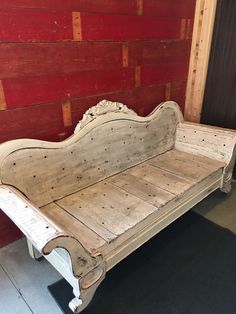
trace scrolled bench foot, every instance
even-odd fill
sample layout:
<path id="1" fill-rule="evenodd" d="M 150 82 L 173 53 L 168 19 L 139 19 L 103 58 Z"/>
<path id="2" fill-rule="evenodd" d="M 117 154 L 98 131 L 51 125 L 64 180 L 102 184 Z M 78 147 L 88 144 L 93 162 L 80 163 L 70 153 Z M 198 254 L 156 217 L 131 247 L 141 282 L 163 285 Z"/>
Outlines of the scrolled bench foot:
<path id="1" fill-rule="evenodd" d="M 224 183 L 224 184 L 220 189 L 223 193 L 228 194 L 230 193 L 232 189 L 232 185 L 231 180 L 230 182 Z"/>
<path id="2" fill-rule="evenodd" d="M 104 268 L 98 267 L 79 280 L 80 292 L 76 289 L 73 290 L 75 297 L 69 304 L 70 309 L 75 313 L 81 313 L 89 304 L 92 300 L 97 289 L 105 277 L 105 273 L 103 269 Z"/>

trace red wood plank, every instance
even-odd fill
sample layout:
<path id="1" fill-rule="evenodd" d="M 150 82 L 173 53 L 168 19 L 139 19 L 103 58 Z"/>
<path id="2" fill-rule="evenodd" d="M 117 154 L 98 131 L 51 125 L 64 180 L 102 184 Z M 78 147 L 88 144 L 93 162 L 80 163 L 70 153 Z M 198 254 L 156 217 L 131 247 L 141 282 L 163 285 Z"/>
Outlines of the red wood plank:
<path id="1" fill-rule="evenodd" d="M 72 112 L 73 122 L 76 123 L 82 118 L 84 112 L 92 106 L 96 105 L 100 101 L 104 99 L 121 102 L 125 104 L 130 108 L 131 108 L 141 115 L 146 115 L 152 111 L 156 106 L 156 105 L 165 100 L 165 85 L 156 85 L 154 86 L 142 87 L 105 94 L 86 97 L 76 99 L 72 100 Z"/>
<path id="2" fill-rule="evenodd" d="M 143 86 L 155 84 L 160 84 L 174 81 L 185 80 L 187 79 L 188 70 L 188 66 L 187 62 L 183 63 L 184 62 L 181 62 L 177 63 L 165 63 L 153 66 L 146 66 L 142 67 L 141 72 L 141 85 Z"/>
<path id="3" fill-rule="evenodd" d="M 105 13 L 126 14 L 136 14 L 137 8 L 137 0 L 122 1 L 118 0 L 1 0 L 0 7 L 5 7 L 28 8 L 34 8 L 56 10 L 78 11 L 89 12 L 101 12 Z"/>
<path id="4" fill-rule="evenodd" d="M 149 39 L 178 39 L 180 36 L 181 23 L 181 19 L 176 18 L 172 18 L 162 19 L 139 16 L 114 15 L 104 14 L 93 14 L 81 13 L 82 33 L 82 38 L 85 40 L 135 40 L 142 39 L 140 40 Z"/>
<path id="5" fill-rule="evenodd" d="M 73 40 L 72 19 L 71 13 L 67 12 L 57 12 L 42 10 L 14 9 L 8 8 L 10 9 L 0 9 L 0 42 L 21 42 L 44 41 L 69 40 Z"/>
<path id="6" fill-rule="evenodd" d="M 5 246 L 10 243 L 22 237 L 22 233 L 21 232 L 7 216 L 0 210 L 0 248 Z"/>
<path id="7" fill-rule="evenodd" d="M 185 81 L 180 81 L 178 82 L 173 82 L 171 85 L 171 100 L 172 100 L 176 101 L 179 105 L 181 107 L 182 111 L 184 111 L 184 107 L 185 101 L 186 90 L 187 82 Z"/>
<path id="8" fill-rule="evenodd" d="M 47 75 L 67 73 L 88 70 L 95 70 L 117 68 L 122 68 L 122 44 L 113 42 L 82 42 L 78 43 L 70 42 L 59 42 L 57 43 L 37 43 L 27 44 L 23 43 L 15 44 L 1 44 L 0 51 L 0 79 L 18 77 Z"/>
<path id="9" fill-rule="evenodd" d="M 134 85 L 134 69 L 128 68 L 124 68 L 124 69 L 100 71 L 95 71 L 77 72 L 62 76 L 52 77 L 37 77 L 13 79 L 7 79 L 2 81 L 6 102 L 9 109 L 28 106 L 34 104 L 54 102 L 58 100 L 83 96 L 87 95 L 104 93 L 119 90 L 132 88 Z"/>
<path id="10" fill-rule="evenodd" d="M 83 40 L 117 40 L 146 39 L 177 39 L 180 37 L 181 23 L 181 19 L 177 18 L 171 18 L 163 19 L 137 16 L 102 14 L 81 13 L 82 37 Z M 72 14 L 68 12 L 26 9 L 0 9 L 0 42 L 20 42 L 44 41 L 73 40 L 72 18 Z"/>
<path id="11" fill-rule="evenodd" d="M 194 16 L 196 0 L 163 0 L 144 0 L 143 3 L 143 13 L 144 15 L 160 17 L 172 17 L 192 18 L 193 20 Z"/>
<path id="12" fill-rule="evenodd" d="M 145 65 L 152 64 L 156 64 L 166 62 L 183 62 L 189 60 L 191 44 L 191 40 L 186 40 L 182 41 L 169 41 L 165 42 L 161 41 L 133 41 L 128 43 L 129 66 Z"/>
<path id="13" fill-rule="evenodd" d="M 45 135 L 48 131 L 55 130 L 59 131 L 64 130 L 64 126 L 63 121 L 61 104 L 48 104 L 44 105 L 34 106 L 22 109 L 10 110 L 1 111 L 0 114 L 0 142 L 3 142 L 7 140 L 25 137 L 35 138 L 44 138 L 39 136 L 42 134 Z"/>

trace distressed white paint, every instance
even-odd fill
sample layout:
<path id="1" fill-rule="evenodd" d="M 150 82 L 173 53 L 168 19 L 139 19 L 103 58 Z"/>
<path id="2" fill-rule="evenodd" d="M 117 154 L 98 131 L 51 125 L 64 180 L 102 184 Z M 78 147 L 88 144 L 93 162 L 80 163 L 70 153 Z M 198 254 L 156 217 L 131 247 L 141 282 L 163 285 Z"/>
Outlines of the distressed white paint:
<path id="1" fill-rule="evenodd" d="M 105 277 L 106 272 L 137 248 L 220 186 L 226 193 L 230 186 L 233 166 L 235 158 L 236 131 L 184 123 L 178 105 L 172 102 L 163 103 L 147 117 L 140 117 L 120 103 L 110 103 L 105 101 L 87 111 L 72 137 L 60 143 L 53 143 L 29 140 L 12 141 L 0 146 L 0 206 L 27 236 L 32 243 L 73 286 L 75 298 L 70 302 L 70 308 L 77 313 L 81 312 L 91 300 L 97 288 Z M 66 250 L 68 254 L 62 254 L 62 249 Z"/>

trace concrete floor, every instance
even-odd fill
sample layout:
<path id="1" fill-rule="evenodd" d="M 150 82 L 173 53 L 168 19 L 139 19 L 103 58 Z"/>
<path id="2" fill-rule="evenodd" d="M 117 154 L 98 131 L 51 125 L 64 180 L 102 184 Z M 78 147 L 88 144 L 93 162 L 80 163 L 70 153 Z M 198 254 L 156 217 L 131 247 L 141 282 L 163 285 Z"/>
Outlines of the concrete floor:
<path id="1" fill-rule="evenodd" d="M 47 290 L 47 286 L 61 278 L 61 277 L 47 261 L 43 259 L 40 262 L 34 261 L 28 256 L 26 239 L 21 239 L 5 247 L 0 250 L 0 314 L 26 314 L 30 313 L 41 314 L 58 314 L 62 313 Z M 231 195 L 225 195 L 218 190 L 196 206 L 193 210 L 219 225 L 224 227 L 236 233 L 236 184 L 234 181 Z"/>

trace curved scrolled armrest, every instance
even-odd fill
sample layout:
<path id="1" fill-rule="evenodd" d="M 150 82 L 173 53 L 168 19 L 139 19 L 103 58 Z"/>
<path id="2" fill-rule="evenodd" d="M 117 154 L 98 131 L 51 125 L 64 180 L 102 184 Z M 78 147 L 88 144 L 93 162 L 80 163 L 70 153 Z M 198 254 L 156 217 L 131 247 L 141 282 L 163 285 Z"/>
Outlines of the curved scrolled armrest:
<path id="1" fill-rule="evenodd" d="M 76 238 L 67 234 L 66 232 L 56 225 L 35 206 L 31 203 L 16 189 L 6 185 L 0 185 L 0 207 L 26 236 L 32 243 L 38 251 L 45 255 L 50 254 L 54 248 L 64 248 L 70 255 L 73 273 L 75 277 L 81 277 L 85 276 L 99 266 L 104 264 L 101 256 L 92 257 L 91 255 Z"/>

